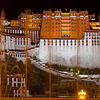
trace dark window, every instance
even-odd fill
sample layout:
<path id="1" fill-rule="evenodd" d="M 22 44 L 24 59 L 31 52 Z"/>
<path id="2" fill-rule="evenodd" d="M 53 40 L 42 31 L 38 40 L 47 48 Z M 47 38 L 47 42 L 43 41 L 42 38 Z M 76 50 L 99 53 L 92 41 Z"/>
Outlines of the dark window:
<path id="1" fill-rule="evenodd" d="M 71 41 L 71 47 L 72 45 L 72 39 Z"/>
<path id="2" fill-rule="evenodd" d="M 5 37 L 5 43 L 6 41 L 6 35 Z"/>
<path id="3" fill-rule="evenodd" d="M 10 37 L 10 41 L 12 41 L 12 37 Z"/>
<path id="4" fill-rule="evenodd" d="M 76 39 L 75 41 L 75 46 L 76 44 Z"/>
<path id="5" fill-rule="evenodd" d="M 57 39 L 55 42 L 55 45 L 57 45 Z"/>
<path id="6" fill-rule="evenodd" d="M 49 46 L 49 42 L 50 42 L 48 39 L 48 44 Z"/>
<path id="7" fill-rule="evenodd" d="M 63 40 L 63 45 L 65 45 L 65 40 Z"/>
<path id="8" fill-rule="evenodd" d="M 88 44 L 88 40 L 86 40 L 86 47 Z"/>
<path id="9" fill-rule="evenodd" d="M 67 46 L 68 44 L 68 39 L 67 41 Z"/>
<path id="10" fill-rule="evenodd" d="M 51 45 L 53 45 L 53 39 L 51 42 Z"/>
<path id="11" fill-rule="evenodd" d="M 59 45 L 61 45 L 61 40 L 59 40 Z"/>
<path id="12" fill-rule="evenodd" d="M 84 40 L 82 40 L 82 45 L 84 45 Z"/>
<path id="13" fill-rule="evenodd" d="M 78 42 L 78 45 L 80 45 L 80 39 Z"/>
<path id="14" fill-rule="evenodd" d="M 44 41 L 44 46 L 45 44 L 45 39 Z"/>

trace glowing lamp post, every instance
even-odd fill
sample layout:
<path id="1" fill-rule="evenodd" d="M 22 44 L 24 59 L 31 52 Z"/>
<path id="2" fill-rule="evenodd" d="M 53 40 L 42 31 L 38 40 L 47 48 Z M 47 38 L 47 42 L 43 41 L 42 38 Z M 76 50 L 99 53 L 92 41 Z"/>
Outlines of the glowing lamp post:
<path id="1" fill-rule="evenodd" d="M 86 91 L 85 93 L 82 89 L 82 91 L 78 93 L 80 99 L 85 99 L 86 93 Z"/>

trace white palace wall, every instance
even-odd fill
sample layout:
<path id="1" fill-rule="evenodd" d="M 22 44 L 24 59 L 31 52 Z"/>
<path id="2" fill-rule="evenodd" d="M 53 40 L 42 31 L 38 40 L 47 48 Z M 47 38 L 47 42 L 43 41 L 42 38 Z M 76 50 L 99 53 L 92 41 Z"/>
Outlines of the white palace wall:
<path id="1" fill-rule="evenodd" d="M 51 45 L 51 63 L 54 64 L 64 65 L 70 67 L 76 67 L 77 65 L 77 55 L 79 55 L 79 65 L 80 67 L 91 68 L 100 67 L 100 46 L 99 33 L 93 32 L 95 33 L 86 33 L 85 31 L 84 35 L 84 39 L 77 40 L 73 39 L 48 39 L 50 40 L 44 39 L 40 39 L 40 45 L 39 49 L 36 49 L 32 52 L 35 54 L 32 54 L 38 57 L 36 58 L 38 58 L 45 63 L 49 62 L 49 49 Z M 78 51 L 77 53 L 77 49 L 78 47 Z M 78 45 L 79 42 L 79 47 Z"/>
<path id="2" fill-rule="evenodd" d="M 45 63 L 49 62 L 49 49 L 51 46 L 51 63 L 54 64 L 64 65 L 70 67 L 76 67 L 77 65 L 77 55 L 79 55 L 79 66 L 82 67 L 86 67 L 90 68 L 99 67 L 100 65 L 100 33 L 98 32 L 88 32 L 88 31 L 84 33 L 84 38 L 78 40 L 76 39 L 44 39 L 40 39 L 40 44 L 39 48 L 37 48 L 29 50 L 29 56 L 35 56 L 41 60 L 41 61 Z M 25 61 L 25 53 L 19 51 L 21 50 L 25 50 L 26 46 L 26 39 L 23 37 L 15 37 L 11 36 L 7 35 L 9 36 L 2 36 L 1 40 L 4 41 L 5 47 L 9 54 L 9 50 L 11 51 L 15 50 L 14 51 L 18 60 L 23 60 L 24 63 Z M 28 48 L 32 47 L 31 46 L 31 41 L 29 37 L 28 39 Z M 4 46 L 2 44 L 2 50 L 4 50 Z M 78 48 L 78 53 L 77 51 Z M 78 45 L 79 43 L 79 47 Z"/>

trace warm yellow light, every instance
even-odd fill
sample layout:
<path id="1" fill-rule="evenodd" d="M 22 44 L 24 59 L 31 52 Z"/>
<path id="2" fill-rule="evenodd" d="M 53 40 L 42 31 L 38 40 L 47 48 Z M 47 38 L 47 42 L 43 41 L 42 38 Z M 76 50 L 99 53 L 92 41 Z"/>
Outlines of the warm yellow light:
<path id="1" fill-rule="evenodd" d="M 81 95 L 86 95 L 86 94 L 82 89 L 82 91 L 77 94 Z"/>
<path id="2" fill-rule="evenodd" d="M 86 93 L 82 90 L 82 91 L 78 93 L 80 99 L 85 99 L 85 97 Z"/>
<path id="3" fill-rule="evenodd" d="M 80 99 L 85 99 L 85 96 L 80 96 Z"/>

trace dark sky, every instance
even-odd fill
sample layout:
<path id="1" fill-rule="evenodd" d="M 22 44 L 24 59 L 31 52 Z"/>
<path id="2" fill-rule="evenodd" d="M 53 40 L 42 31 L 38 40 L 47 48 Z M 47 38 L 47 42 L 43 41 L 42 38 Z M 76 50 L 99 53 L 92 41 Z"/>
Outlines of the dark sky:
<path id="1" fill-rule="evenodd" d="M 34 14 L 35 13 L 42 13 L 44 9 L 48 10 L 48 8 L 56 9 L 60 9 L 61 8 L 64 13 L 66 11 L 63 9 L 67 8 L 68 10 L 73 9 L 78 9 L 80 8 L 82 10 L 86 10 L 86 9 L 90 12 L 88 13 L 93 13 L 93 12 L 97 14 L 95 15 L 98 15 L 100 8 L 99 0 L 90 0 L 92 1 L 88 0 L 0 0 L 0 11 L 2 7 L 3 9 L 4 7 L 6 18 L 7 19 L 11 20 L 12 19 L 18 19 L 18 15 L 22 12 L 20 11 L 25 11 L 23 10 L 28 8 L 32 10 Z M 95 2 L 96 1 L 98 2 Z"/>

